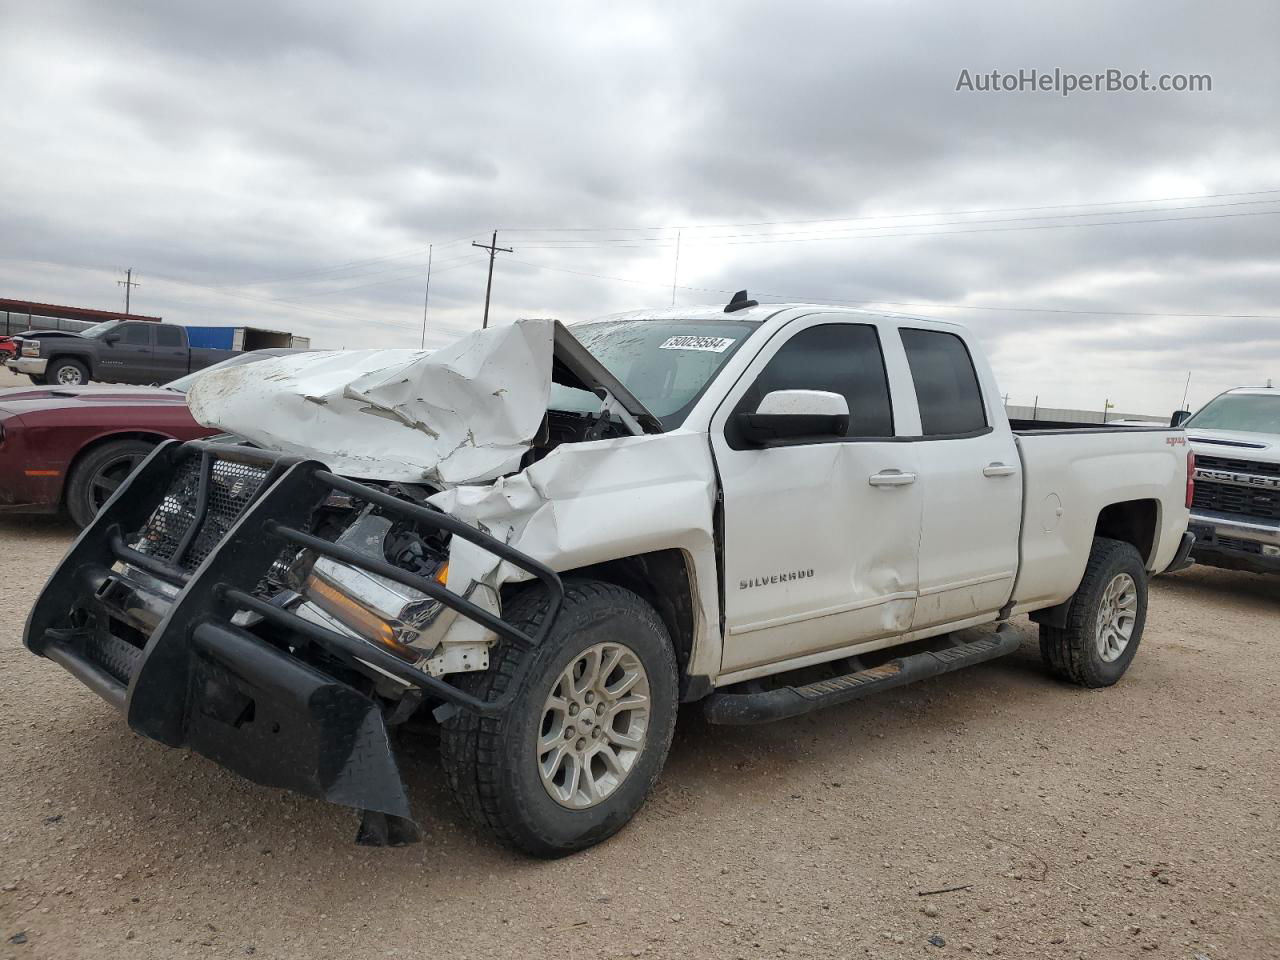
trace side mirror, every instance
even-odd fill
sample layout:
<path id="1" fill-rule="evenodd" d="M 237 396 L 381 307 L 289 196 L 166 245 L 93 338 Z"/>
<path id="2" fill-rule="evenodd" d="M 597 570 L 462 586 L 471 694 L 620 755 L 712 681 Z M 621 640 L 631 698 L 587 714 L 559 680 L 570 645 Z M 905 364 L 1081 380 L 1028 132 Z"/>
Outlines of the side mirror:
<path id="1" fill-rule="evenodd" d="M 1177 410 L 1172 415 L 1170 422 L 1170 427 L 1177 427 L 1184 423 L 1191 415 L 1191 412 L 1187 410 Z"/>
<path id="2" fill-rule="evenodd" d="M 121 340 L 121 336 L 118 334 L 108 334 L 103 339 L 106 344 L 113 345 L 117 343 Z"/>
<path id="3" fill-rule="evenodd" d="M 804 438 L 827 439 L 845 436 L 849 422 L 849 410 L 845 397 L 834 392 L 798 389 L 774 391 L 765 396 L 754 413 L 735 413 L 735 424 L 741 437 L 751 445 L 764 446 L 772 442 Z"/>

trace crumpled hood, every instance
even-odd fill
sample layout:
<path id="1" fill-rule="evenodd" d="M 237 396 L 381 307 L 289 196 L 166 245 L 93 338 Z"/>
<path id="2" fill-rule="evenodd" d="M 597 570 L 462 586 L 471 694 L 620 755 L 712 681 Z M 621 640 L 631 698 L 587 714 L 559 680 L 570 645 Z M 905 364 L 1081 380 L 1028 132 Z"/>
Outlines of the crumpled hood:
<path id="1" fill-rule="evenodd" d="M 235 434 L 265 448 L 321 460 L 339 474 L 377 480 L 426 483 L 446 486 L 488 480 L 515 470 L 542 422 L 552 383 L 554 321 L 533 319 L 473 333 L 435 352 L 399 349 L 327 352 L 285 356 L 210 372 L 196 381 L 187 397 L 192 414 L 200 424 Z"/>

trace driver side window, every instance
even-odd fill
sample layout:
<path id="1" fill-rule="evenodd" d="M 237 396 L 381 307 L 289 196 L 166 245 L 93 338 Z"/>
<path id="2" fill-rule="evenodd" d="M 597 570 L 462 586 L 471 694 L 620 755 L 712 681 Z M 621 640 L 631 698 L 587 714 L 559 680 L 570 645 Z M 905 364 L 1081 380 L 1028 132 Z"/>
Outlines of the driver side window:
<path id="1" fill-rule="evenodd" d="M 772 391 L 798 389 L 827 391 L 845 396 L 849 411 L 847 438 L 890 438 L 894 433 L 888 380 L 877 330 L 873 325 L 832 323 L 811 327 L 792 336 L 774 355 L 735 408 L 735 413 L 755 411 L 764 397 Z"/>
<path id="2" fill-rule="evenodd" d="M 120 331 L 122 344 L 148 346 L 151 341 L 151 331 L 146 325 L 138 323 L 124 324 Z"/>

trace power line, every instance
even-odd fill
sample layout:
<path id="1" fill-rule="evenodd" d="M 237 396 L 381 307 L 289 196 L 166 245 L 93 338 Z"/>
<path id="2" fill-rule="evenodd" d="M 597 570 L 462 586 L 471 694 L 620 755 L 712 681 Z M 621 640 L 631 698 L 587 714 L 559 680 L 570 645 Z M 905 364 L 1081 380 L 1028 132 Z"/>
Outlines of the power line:
<path id="1" fill-rule="evenodd" d="M 1159 210 L 1130 210 L 1049 215 L 1026 217 L 964 220 L 915 225 L 899 224 L 871 225 L 855 229 L 862 231 L 903 229 L 922 230 L 937 227 L 1030 222 L 1049 219 L 1072 219 L 1101 216 L 1125 216 L 1186 210 L 1204 210 L 1230 207 L 1280 203 L 1279 199 L 1240 201 L 1218 204 L 1205 204 L 1163 208 Z M 671 246 L 671 237 L 583 239 L 572 239 L 529 242 L 521 245 L 525 249 L 549 249 L 553 248 L 576 249 L 614 243 L 623 244 L 650 240 L 663 241 L 663 246 Z M 705 243 L 712 240 L 764 237 L 780 239 L 794 237 L 800 240 L 841 238 L 852 234 L 817 233 L 810 231 L 762 232 L 695 236 L 694 243 Z M 1144 221 L 1099 221 L 1103 226 L 1109 223 L 1142 222 Z"/>
<path id="2" fill-rule="evenodd" d="M 304 293 L 294 294 L 295 298 L 307 298 L 328 296 L 363 289 L 420 279 L 423 275 L 423 269 L 417 269 L 412 272 L 403 274 L 383 280 L 343 287 L 332 288 Z M 448 258 L 435 262 L 434 273 L 439 274 L 463 266 L 470 262 L 482 259 L 482 255 L 469 253 L 459 257 Z M 441 263 L 453 263 L 455 266 L 440 268 Z"/>
<path id="3" fill-rule="evenodd" d="M 937 237 L 976 233 L 1017 232 L 1031 230 L 1060 229 L 1070 229 L 1211 220 L 1274 215 L 1280 214 L 1280 210 L 1272 210 L 1167 218 L 1154 218 L 1131 220 L 1103 221 L 1087 223 L 1037 224 L 1014 227 L 989 227 L 920 233 L 876 234 L 788 238 L 778 240 L 768 239 L 736 240 L 727 241 L 721 245 L 751 245 L 765 243 L 798 243 L 831 240 L 849 240 L 918 237 Z"/>
<path id="4" fill-rule="evenodd" d="M 1010 207 L 878 215 L 864 215 L 856 217 L 830 218 L 703 224 L 686 224 L 665 226 L 504 228 L 505 232 L 614 232 L 682 229 L 687 230 L 824 223 L 858 222 L 867 220 L 900 219 L 911 217 L 957 216 L 991 213 L 1031 212 L 1044 210 L 1110 206 L 1125 204 L 1174 202 L 1280 194 L 1280 188 L 1262 190 L 1157 198 L 1086 202 L 1036 206 Z"/>
<path id="5" fill-rule="evenodd" d="M 1280 320 L 1280 315 L 1197 313 L 1150 311 L 1085 310 L 1079 309 L 1014 306 L 996 306 L 931 302 L 908 302 L 877 299 L 854 300 L 771 293 L 756 293 L 752 296 L 787 302 L 826 304 L 841 306 L 863 306 L 881 304 L 897 306 L 1003 312 L 1022 312 L 1098 316 L 1148 317 L 1166 317 L 1200 319 L 1247 319 Z M 668 284 L 600 274 L 541 264 L 512 258 L 511 262 L 539 269 L 598 279 L 667 289 Z M 680 286 L 681 290 L 702 293 L 728 294 L 735 292 L 728 289 Z"/>
<path id="6" fill-rule="evenodd" d="M 311 276 L 318 274 L 337 272 L 356 267 L 398 259 L 404 259 L 421 255 L 431 246 L 447 247 L 471 238 L 475 233 L 471 233 L 465 236 L 442 242 L 429 244 L 425 247 L 418 247 L 402 252 L 348 261 L 333 265 L 314 268 L 294 273 L 233 284 L 225 284 L 221 286 L 255 286 L 292 280 L 296 278 Z"/>

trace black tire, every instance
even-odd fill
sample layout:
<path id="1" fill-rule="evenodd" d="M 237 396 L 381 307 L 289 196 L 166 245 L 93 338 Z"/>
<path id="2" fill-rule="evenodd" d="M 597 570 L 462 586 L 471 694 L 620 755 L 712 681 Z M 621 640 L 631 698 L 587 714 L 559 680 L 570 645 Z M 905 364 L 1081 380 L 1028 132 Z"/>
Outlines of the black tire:
<path id="1" fill-rule="evenodd" d="M 476 696 L 492 701 L 510 690 L 518 667 L 528 662 L 511 707 L 498 717 L 481 718 L 462 710 L 441 726 L 441 756 L 449 787 L 467 817 L 507 845 L 539 857 L 559 857 L 597 844 L 621 829 L 639 809 L 656 782 L 669 749 L 677 712 L 678 687 L 676 658 L 666 627 L 651 606 L 631 591 L 609 583 L 585 579 L 567 579 L 564 605 L 552 631 L 538 648 L 525 651 L 503 642 L 492 650 L 489 670 L 463 677 L 460 683 Z M 614 790 L 593 806 L 573 810 L 554 799 L 539 774 L 536 743 L 544 731 L 544 704 L 563 673 L 586 651 L 601 642 L 623 644 L 639 659 L 649 684 L 650 710 L 642 748 Z M 546 615 L 546 595 L 533 589 L 519 596 L 504 609 L 504 618 L 532 634 Z"/>
<path id="2" fill-rule="evenodd" d="M 48 383 L 57 386 L 80 386 L 90 383 L 88 369 L 84 364 L 76 360 L 68 358 L 59 358 L 50 362 L 46 371 L 45 378 Z"/>
<path id="3" fill-rule="evenodd" d="M 1130 543 L 1095 536 L 1084 576 L 1070 604 L 1065 628 L 1040 625 L 1040 644 L 1042 659 L 1057 678 L 1088 688 L 1112 686 L 1123 676 L 1137 651 L 1145 624 L 1148 579 L 1141 556 Z M 1126 574 L 1132 581 L 1136 595 L 1136 609 L 1129 638 L 1122 651 L 1112 660 L 1104 658 L 1099 639 L 1099 616 L 1109 584 Z"/>
<path id="4" fill-rule="evenodd" d="M 28 378 L 34 385 L 43 386 L 48 384 L 47 378 L 43 375 L 28 374 Z"/>
<path id="5" fill-rule="evenodd" d="M 69 514 L 77 527 L 83 527 L 92 521 L 98 510 L 114 490 L 153 449 L 154 444 L 137 439 L 122 439 L 104 443 L 83 454 L 71 470 L 67 483 L 65 503 Z"/>

